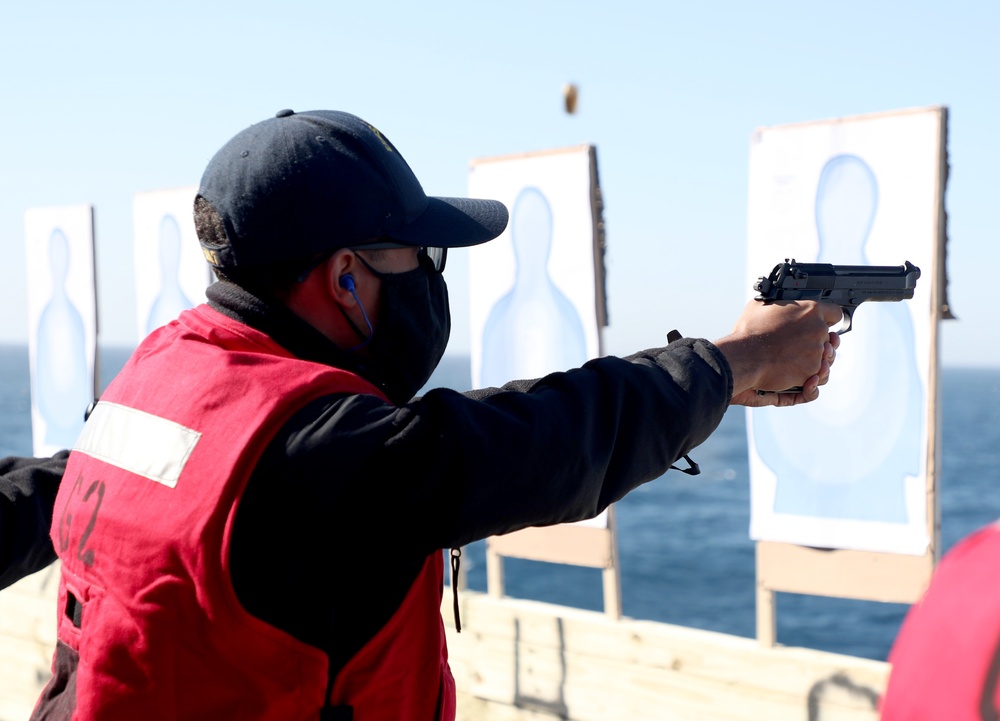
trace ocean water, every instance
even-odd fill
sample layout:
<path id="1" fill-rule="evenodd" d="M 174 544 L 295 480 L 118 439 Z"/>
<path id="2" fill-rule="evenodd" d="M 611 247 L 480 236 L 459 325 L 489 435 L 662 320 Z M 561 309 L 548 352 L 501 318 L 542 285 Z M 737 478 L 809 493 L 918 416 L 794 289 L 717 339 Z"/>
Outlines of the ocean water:
<path id="1" fill-rule="evenodd" d="M 693 453 L 703 472 L 694 478 L 674 471 L 632 493 L 616 505 L 623 608 L 624 615 L 750 637 L 755 635 L 755 589 L 754 544 L 749 538 L 749 474 L 743 409 L 732 409 L 714 435 Z M 941 494 L 942 544 L 944 551 L 969 532 L 1000 517 L 1000 369 L 945 368 L 941 377 L 942 430 Z M 885 660 L 908 606 L 780 593 L 777 597 L 778 643 Z M 603 608 L 601 576 L 598 571 L 508 558 L 505 562 L 507 595 L 596 610 Z M 30 408 L 27 348 L 19 346 L 0 346 L 0 455 L 31 455 Z M 468 357 L 447 356 L 428 384 L 464 390 L 471 385 Z M 470 589 L 486 591 L 484 543 L 469 546 L 462 557 Z M 112 348 L 101 351 L 102 386 L 110 380 L 128 357 L 128 349 Z"/>

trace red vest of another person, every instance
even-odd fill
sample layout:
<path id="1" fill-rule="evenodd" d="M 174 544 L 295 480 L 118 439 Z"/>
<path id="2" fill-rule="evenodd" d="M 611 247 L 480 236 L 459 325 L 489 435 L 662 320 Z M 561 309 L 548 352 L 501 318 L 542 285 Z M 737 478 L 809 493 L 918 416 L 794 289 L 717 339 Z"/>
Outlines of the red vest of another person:
<path id="1" fill-rule="evenodd" d="M 374 386 L 348 372 L 294 358 L 265 335 L 201 305 L 146 338 L 100 400 L 69 459 L 55 507 L 52 538 L 62 563 L 56 659 L 78 657 L 78 665 L 53 662 L 54 676 L 37 704 L 34 719 L 65 718 L 122 721 L 169 719 L 295 719 L 350 718 L 352 714 L 323 712 L 324 706 L 351 706 L 354 720 L 454 718 L 454 683 L 448 668 L 441 611 L 442 553 L 431 554 L 400 608 L 383 629 L 338 673 L 328 699 L 328 662 L 325 653 L 246 613 L 234 594 L 229 571 L 229 542 L 237 505 L 247 481 L 265 447 L 291 415 L 309 401 L 335 392 L 381 394 Z"/>
<path id="2" fill-rule="evenodd" d="M 909 610 L 888 657 L 892 667 L 882 707 L 882 721 L 996 721 L 1000 716 L 1000 575 L 996 571 L 1000 563 L 1000 526 L 995 523 L 970 534 L 953 547 L 940 562 L 922 599 Z"/>

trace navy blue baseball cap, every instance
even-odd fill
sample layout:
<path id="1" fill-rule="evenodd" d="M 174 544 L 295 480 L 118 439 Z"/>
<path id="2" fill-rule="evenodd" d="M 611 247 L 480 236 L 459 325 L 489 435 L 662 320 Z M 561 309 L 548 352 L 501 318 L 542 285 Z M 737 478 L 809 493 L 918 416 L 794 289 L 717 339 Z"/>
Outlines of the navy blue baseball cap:
<path id="1" fill-rule="evenodd" d="M 208 262 L 222 268 L 264 265 L 275 262 L 312 257 L 332 250 L 376 245 L 464 247 L 485 242 L 502 234 L 508 219 L 507 207 L 495 200 L 427 196 L 411 169 L 393 144 L 372 125 L 349 113 L 323 110 L 298 113 L 284 109 L 275 116 L 241 131 L 217 152 L 204 171 L 198 194 L 216 210 L 225 229 L 226 243 L 201 241 Z"/>

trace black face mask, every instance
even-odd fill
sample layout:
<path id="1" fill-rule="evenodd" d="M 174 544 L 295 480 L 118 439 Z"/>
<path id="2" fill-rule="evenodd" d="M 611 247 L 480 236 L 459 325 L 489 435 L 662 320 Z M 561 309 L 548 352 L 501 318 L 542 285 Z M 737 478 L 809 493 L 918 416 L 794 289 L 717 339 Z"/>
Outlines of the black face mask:
<path id="1" fill-rule="evenodd" d="M 378 325 L 362 346 L 368 350 L 359 365 L 364 376 L 379 385 L 393 404 L 402 405 L 409 401 L 426 383 L 443 356 L 450 336 L 450 312 L 447 286 L 441 273 L 435 271 L 429 258 L 421 257 L 419 268 L 401 273 L 382 273 L 372 268 L 361 258 L 362 263 L 381 280 L 380 312 Z"/>

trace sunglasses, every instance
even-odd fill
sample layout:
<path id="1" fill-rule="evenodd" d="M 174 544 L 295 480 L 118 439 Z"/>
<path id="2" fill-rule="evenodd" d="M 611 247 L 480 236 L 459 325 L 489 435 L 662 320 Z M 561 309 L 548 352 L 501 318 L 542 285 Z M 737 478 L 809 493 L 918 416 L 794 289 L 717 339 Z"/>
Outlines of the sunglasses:
<path id="1" fill-rule="evenodd" d="M 439 247 L 420 247 L 418 254 L 418 258 L 422 256 L 427 258 L 430 262 L 434 270 L 438 273 L 442 273 L 445 267 L 447 259 L 447 248 Z"/>
<path id="2" fill-rule="evenodd" d="M 442 273 L 445 267 L 447 258 L 447 248 L 423 246 L 418 248 L 418 260 L 423 264 L 428 262 L 435 272 Z M 355 248 L 350 248 L 356 252 L 370 250 L 407 248 L 412 246 L 399 243 L 387 238 L 384 242 L 379 242 L 368 244 Z"/>
<path id="3" fill-rule="evenodd" d="M 418 261 L 423 265 L 429 265 L 436 273 L 442 273 L 445 268 L 448 248 L 423 246 L 418 248 Z M 300 283 L 304 282 L 312 272 L 316 268 L 330 258 L 334 251 L 330 251 L 320 255 L 303 268 L 296 277 L 296 281 Z M 350 248 L 355 252 L 367 250 L 390 249 L 414 247 L 392 242 L 384 242 L 371 244 L 356 248 Z"/>

